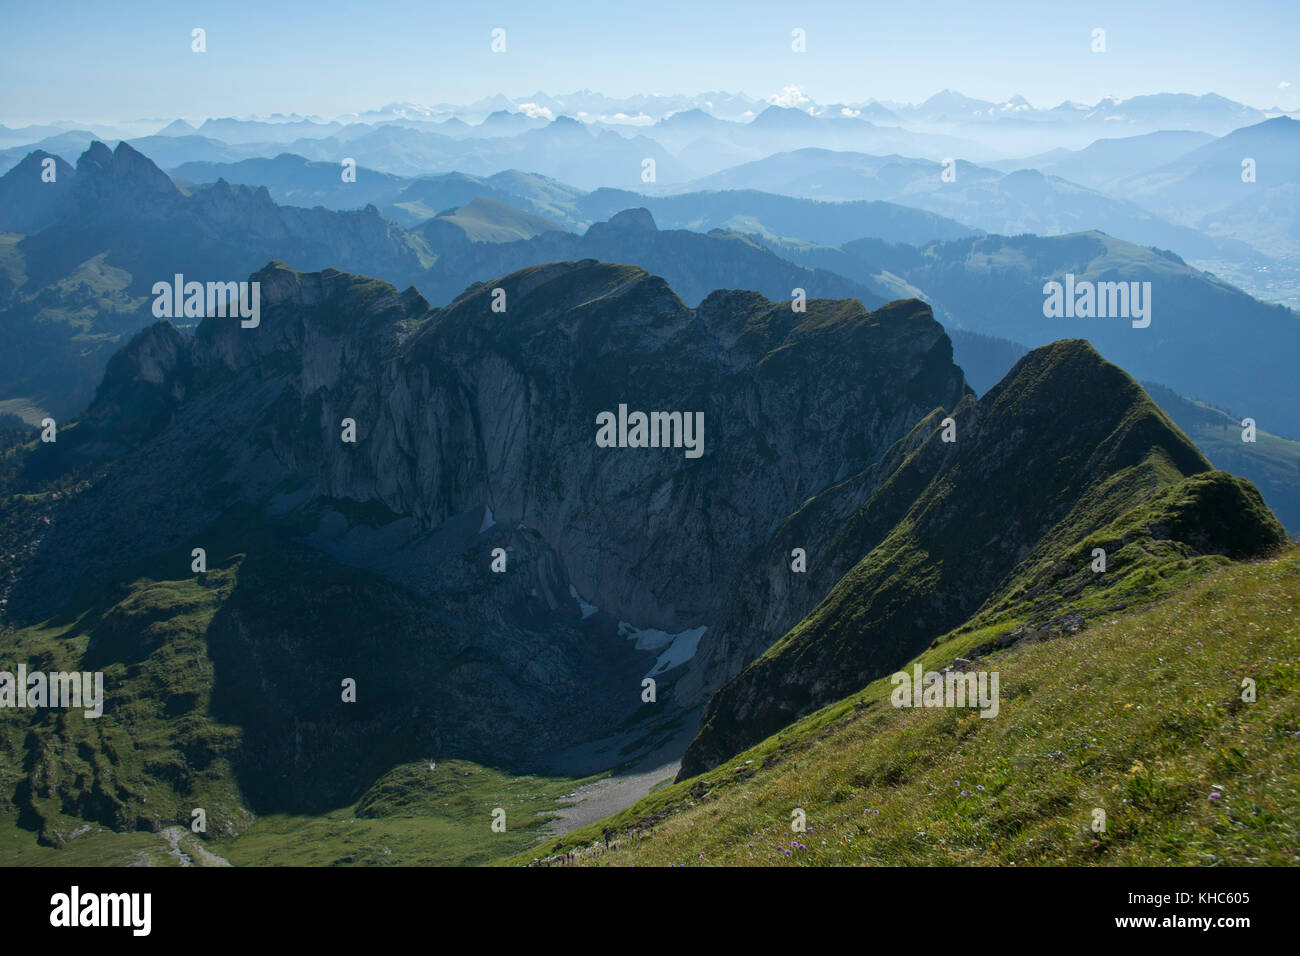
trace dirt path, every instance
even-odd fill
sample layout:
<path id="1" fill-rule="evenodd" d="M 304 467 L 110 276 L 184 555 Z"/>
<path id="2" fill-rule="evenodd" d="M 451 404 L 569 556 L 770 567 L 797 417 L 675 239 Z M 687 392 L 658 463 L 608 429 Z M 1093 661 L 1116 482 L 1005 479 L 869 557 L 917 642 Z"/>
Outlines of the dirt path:
<path id="1" fill-rule="evenodd" d="M 608 777 L 579 788 L 572 796 L 562 799 L 568 805 L 558 810 L 558 816 L 547 824 L 546 832 L 556 835 L 560 835 L 585 826 L 621 810 L 646 796 L 655 784 L 675 776 L 680 766 L 680 759 L 644 772 Z"/>
<path id="2" fill-rule="evenodd" d="M 187 831 L 179 825 L 163 829 L 159 834 L 169 846 L 168 853 L 179 861 L 181 867 L 202 866 L 221 866 L 228 867 L 232 865 L 228 860 L 210 852 L 197 841 L 191 841 L 190 851 L 198 858 L 198 862 L 180 847 L 181 840 L 187 835 Z"/>
<path id="3" fill-rule="evenodd" d="M 587 776 L 606 768 L 614 768 L 610 775 L 577 788 L 573 793 L 559 801 L 562 805 L 552 812 L 558 815 L 545 826 L 545 833 L 560 835 L 588 825 L 632 805 L 647 795 L 656 784 L 674 779 L 680 767 L 680 759 L 698 724 L 698 712 L 666 712 L 660 721 L 635 727 L 618 734 L 572 748 L 553 757 L 552 768 L 554 772 L 580 777 Z M 626 755 L 630 744 L 639 739 L 650 741 L 639 755 L 629 760 Z"/>

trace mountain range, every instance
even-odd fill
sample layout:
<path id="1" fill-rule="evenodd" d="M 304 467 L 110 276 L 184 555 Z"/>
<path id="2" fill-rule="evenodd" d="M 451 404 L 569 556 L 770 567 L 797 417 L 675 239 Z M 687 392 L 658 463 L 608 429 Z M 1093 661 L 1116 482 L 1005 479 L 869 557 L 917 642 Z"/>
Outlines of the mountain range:
<path id="1" fill-rule="evenodd" d="M 404 185 L 390 208 L 433 210 L 444 201 L 456 204 L 405 229 L 371 206 L 355 212 L 279 205 L 264 187 L 174 182 L 126 143 L 111 152 L 101 144 L 84 154 L 75 170 L 37 152 L 0 180 L 4 229 L 21 230 L 3 245 L 6 282 L 0 293 L 8 344 L 0 411 L 35 424 L 50 412 L 62 420 L 84 409 L 110 355 L 131 333 L 153 321 L 151 287 L 178 271 L 194 280 L 232 281 L 280 253 L 307 269 L 336 264 L 417 289 L 434 304 L 450 302 L 468 283 L 485 282 L 527 266 L 559 260 L 633 261 L 665 278 L 690 305 L 728 285 L 755 290 L 771 299 L 855 297 L 870 308 L 896 298 L 925 297 L 950 331 L 959 364 L 981 393 L 1001 378 L 1025 348 L 1082 333 L 1139 377 L 1255 421 L 1264 433 L 1289 437 L 1300 433 L 1284 367 L 1298 327 L 1289 311 L 1263 305 L 1173 256 L 1096 233 L 1059 237 L 973 235 L 951 220 L 883 202 L 829 203 L 742 191 L 693 193 L 656 198 L 610 190 L 584 194 L 538 176 L 505 172 L 486 179 L 455 175 Z M 1043 284 L 1070 274 L 1082 281 L 1152 281 L 1153 328 L 1133 329 L 1127 321 L 1043 318 Z M 1262 486 L 1279 512 L 1291 517 L 1297 505 L 1274 474 L 1278 455 L 1285 471 L 1292 449 L 1280 439 L 1265 456 L 1243 448 L 1245 473 Z M 1219 319 L 1231 313 L 1255 331 L 1244 339 Z M 1221 367 L 1225 349 L 1248 355 L 1252 364 Z M 56 182 L 40 181 L 43 160 L 56 162 Z M 1185 428 L 1196 416 L 1177 414 Z"/>
<path id="2" fill-rule="evenodd" d="M 7 719 L 1 744 L 21 770 L 4 793 L 9 845 L 25 860 L 72 846 L 111 859 L 205 805 L 210 831 L 188 851 L 284 860 L 315 820 L 356 820 L 390 843 L 409 825 L 451 826 L 435 767 L 499 773 L 578 777 L 693 736 L 682 763 L 683 783 L 913 658 L 957 627 L 971 648 L 1082 630 L 1240 562 L 1286 553 L 1287 537 L 1250 483 L 1216 471 L 1134 380 L 1080 340 L 1063 340 L 1030 352 L 993 388 L 977 399 L 927 305 L 906 299 L 869 311 L 857 300 L 810 299 L 804 313 L 753 292 L 715 291 L 692 309 L 662 280 L 637 267 L 586 260 L 529 266 L 432 308 L 416 291 L 333 270 L 302 274 L 275 261 L 251 276 L 263 289 L 259 326 L 209 316 L 189 336 L 164 320 L 139 331 L 112 359 L 87 413 L 61 427 L 58 442 L 19 441 L 3 455 L 6 641 L 29 657 L 104 671 L 113 689 L 101 723 Z M 623 406 L 703 415 L 699 457 L 671 448 L 603 448 L 594 438 L 601 413 Z M 554 754 L 613 733 L 612 749 L 558 772 Z M 345 836 L 308 839 L 338 863 L 373 861 Z M 356 680 L 364 706 L 339 708 L 339 678 Z M 503 848 L 523 849 L 544 834 L 528 823 Z M 1108 554 L 1104 573 L 1091 567 L 1098 546 Z M 192 548 L 204 548 L 206 567 L 194 572 Z"/>

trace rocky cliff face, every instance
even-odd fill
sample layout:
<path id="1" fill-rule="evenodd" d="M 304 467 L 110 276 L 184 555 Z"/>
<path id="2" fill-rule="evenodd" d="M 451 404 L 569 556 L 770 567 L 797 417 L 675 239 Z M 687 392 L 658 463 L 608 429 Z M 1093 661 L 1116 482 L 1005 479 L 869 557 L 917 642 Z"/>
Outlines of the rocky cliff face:
<path id="1" fill-rule="evenodd" d="M 60 441 L 58 454 L 116 459 L 96 487 L 66 503 L 14 591 L 10 612 L 34 621 L 61 605 L 77 582 L 67 569 L 103 570 L 172 548 L 200 546 L 204 529 L 234 509 L 254 507 L 295 523 L 306 542 L 436 600 L 456 600 L 458 613 L 499 656 L 522 640 L 516 621 L 527 618 L 535 644 L 555 622 L 557 636 L 583 618 L 574 592 L 609 618 L 674 632 L 716 624 L 751 555 L 801 502 L 865 470 L 933 408 L 956 405 L 968 391 L 942 330 L 920 302 L 900 302 L 868 314 L 858 302 L 811 300 L 805 313 L 747 292 L 718 292 L 690 310 L 663 281 L 638 268 L 585 260 L 529 268 L 469 290 L 444 309 L 432 310 L 418 294 L 332 270 L 302 275 L 275 263 L 251 277 L 261 288 L 261 325 L 247 330 L 235 319 L 206 318 L 191 339 L 162 322 L 142 332 L 114 359 L 88 415 Z M 598 447 L 597 416 L 623 406 L 631 411 L 703 414 L 702 455 L 690 458 L 685 447 Z M 527 681 L 581 698 L 585 672 L 563 654 Z M 490 572 L 492 549 L 508 554 L 508 573 Z M 342 440 L 346 418 L 355 423 L 355 444 Z M 497 288 L 504 290 L 505 312 L 493 311 Z"/>

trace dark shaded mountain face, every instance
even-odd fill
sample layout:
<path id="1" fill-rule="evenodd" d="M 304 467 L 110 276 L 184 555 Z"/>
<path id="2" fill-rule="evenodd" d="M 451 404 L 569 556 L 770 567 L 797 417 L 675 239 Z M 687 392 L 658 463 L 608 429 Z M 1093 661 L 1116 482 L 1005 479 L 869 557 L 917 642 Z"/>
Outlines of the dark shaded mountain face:
<path id="1" fill-rule="evenodd" d="M 161 550 L 196 532 L 228 504 L 290 493 L 283 506 L 323 496 L 378 502 L 428 530 L 459 514 L 491 508 L 502 526 L 526 523 L 564 555 L 569 576 L 587 598 L 613 613 L 672 629 L 709 618 L 717 599 L 718 554 L 745 553 L 761 531 L 820 489 L 862 469 L 937 405 L 953 405 L 966 391 L 946 338 L 922 303 L 898 303 L 869 314 L 856 301 L 813 301 L 802 315 L 751 292 L 717 292 L 692 311 L 663 282 L 640 269 L 586 260 L 527 269 L 468 291 L 444 309 L 431 311 L 413 288 L 400 295 L 383 283 L 334 272 L 300 274 L 275 264 L 252 277 L 261 283 L 262 325 L 248 330 L 227 319 L 206 319 L 191 341 L 163 323 L 140 334 L 113 362 L 82 427 L 59 446 L 98 454 L 115 443 L 178 443 L 164 457 L 187 469 L 190 454 L 227 463 L 199 480 L 232 496 L 215 502 L 184 481 L 170 490 L 146 451 L 128 453 L 109 484 L 141 482 L 102 491 L 95 553 Z M 624 403 L 631 409 L 704 412 L 703 456 L 693 461 L 680 450 L 596 448 L 596 415 Z M 174 516 L 140 524 L 126 504 L 130 500 Z M 186 410 L 226 405 L 231 409 L 214 420 L 190 420 Z M 357 421 L 356 447 L 338 442 L 339 421 Z M 492 312 L 493 288 L 504 289 L 507 312 Z"/>
<path id="2" fill-rule="evenodd" d="M 1048 624 L 1064 579 L 1103 590 L 1125 574 L 1124 546 L 1136 541 L 1144 548 L 1176 546 L 1191 554 L 1257 557 L 1285 545 L 1286 535 L 1251 485 L 1220 472 L 1208 473 L 1209 463 L 1127 374 L 1102 359 L 1085 341 L 1062 341 L 1030 353 L 983 399 L 967 398 L 951 410 L 956 440 L 946 443 L 937 411 L 872 468 L 810 500 L 784 524 L 749 565 L 752 574 L 734 591 L 735 604 L 701 645 L 699 662 L 679 691 L 686 695 L 736 673 L 709 701 L 699 733 L 684 757 L 680 778 L 697 775 L 797 719 L 894 671 L 938 637 L 999 601 L 1014 600 L 1026 619 Z M 1090 570 L 1094 543 L 1113 554 L 1105 579 Z M 790 574 L 789 555 L 796 546 L 807 550 L 807 576 Z"/>
<path id="3" fill-rule="evenodd" d="M 63 210 L 72 186 L 76 170 L 62 159 L 42 150 L 35 150 L 0 178 L 0 232 L 26 233 L 40 228 L 58 216 Z M 49 181 L 47 160 L 53 160 L 53 180 Z"/>
<path id="4" fill-rule="evenodd" d="M 7 595 L 10 621 L 39 621 L 82 593 L 118 592 L 126 567 L 189 567 L 191 547 L 208 547 L 213 567 L 248 557 L 236 586 L 237 604 L 212 624 L 226 661 L 250 654 L 269 672 L 327 674 L 308 637 L 282 630 L 295 600 L 316 608 L 300 575 L 282 570 L 259 542 L 274 532 L 292 537 L 286 568 L 332 560 L 353 571 L 352 601 L 382 601 L 373 612 L 438 644 L 412 658 L 409 643 L 367 632 L 369 676 L 403 673 L 413 660 L 430 671 L 427 686 L 385 679 L 392 706 L 367 718 L 374 733 L 389 720 L 410 728 L 417 701 L 437 727 L 407 744 L 511 760 L 595 736 L 639 704 L 640 679 L 655 660 L 615 632 L 620 620 L 673 633 L 713 623 L 746 555 L 802 501 L 868 466 L 933 407 L 955 405 L 968 392 L 943 331 L 920 302 L 900 302 L 868 314 L 857 301 L 812 300 L 805 314 L 751 292 L 716 292 L 692 310 L 661 280 L 637 268 L 586 261 L 529 268 L 466 292 L 435 311 L 416 292 L 331 270 L 303 275 L 275 263 L 251 277 L 261 284 L 261 325 L 245 330 L 237 320 L 209 318 L 189 337 L 162 321 L 136 335 L 113 359 L 88 413 L 51 445 L 36 445 L 26 467 L 32 475 L 87 468 L 99 475 L 85 491 L 61 500 Z M 700 456 L 683 447 L 598 447 L 597 415 L 627 408 L 703 415 Z M 232 666 L 219 679 L 215 699 L 244 701 L 234 719 L 266 737 L 271 716 L 283 726 L 318 719 L 283 703 L 254 706 L 253 678 Z M 319 608 L 310 612 L 329 660 L 340 660 L 346 638 Z M 261 791 L 274 806 L 307 806 L 305 792 Z M 505 550 L 507 571 L 491 571 L 494 548 Z M 506 312 L 493 312 L 494 288 L 505 290 Z M 345 418 L 355 422 L 356 443 L 342 441 Z M 601 610 L 587 621 L 574 594 Z M 246 757 L 257 767 L 275 762 L 261 750 Z M 410 621 L 392 619 L 394 608 L 416 608 Z M 366 748 L 352 726 L 345 748 Z M 324 568 L 329 582 L 348 577 Z"/>
<path id="5" fill-rule="evenodd" d="M 40 182 L 36 153 L 1 180 L 8 208 L 17 210 L 29 235 L 0 247 L 0 382 L 5 383 L 0 398 L 23 397 L 64 419 L 84 409 L 108 358 L 123 339 L 151 322 L 152 285 L 181 273 L 187 281 L 237 281 L 278 255 L 318 269 L 334 262 L 360 271 L 379 272 L 405 285 L 421 271 L 423 253 L 401 229 L 383 219 L 373 207 L 351 213 L 275 206 L 264 188 L 233 187 L 223 181 L 184 195 L 156 165 L 123 142 L 113 152 L 97 141 L 81 156 L 75 175 L 60 171 L 57 186 Z"/>
<path id="6" fill-rule="evenodd" d="M 360 212 L 343 213 L 276 206 L 265 188 L 233 187 L 223 181 L 185 196 L 155 164 L 123 142 L 113 151 L 97 142 L 79 160 L 68 210 L 20 244 L 31 284 L 42 284 L 64 276 L 91 257 L 106 253 L 106 265 L 128 271 L 133 280 L 124 291 L 130 295 L 146 295 L 154 282 L 179 271 L 198 281 L 233 281 L 253 270 L 244 264 L 255 258 L 263 263 L 273 257 L 269 250 L 319 268 L 329 261 L 361 260 L 355 265 L 370 268 L 386 263 L 387 272 L 414 274 L 421 261 L 400 230 L 384 220 L 372 206 Z"/>

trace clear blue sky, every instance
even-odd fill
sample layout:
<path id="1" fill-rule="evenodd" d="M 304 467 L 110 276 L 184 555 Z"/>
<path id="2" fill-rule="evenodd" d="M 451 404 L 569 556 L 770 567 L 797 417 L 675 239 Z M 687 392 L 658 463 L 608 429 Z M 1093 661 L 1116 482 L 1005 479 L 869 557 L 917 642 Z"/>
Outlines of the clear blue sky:
<path id="1" fill-rule="evenodd" d="M 888 2 L 718 3 L 707 0 L 469 3 L 300 0 L 179 4 L 175 2 L 8 3 L 0 19 L 0 123 L 216 116 L 292 112 L 334 115 L 394 102 L 464 102 L 499 92 L 515 97 L 541 90 L 556 94 L 586 88 L 617 96 L 640 92 L 742 91 L 760 97 L 794 84 L 820 102 L 880 99 L 917 102 L 946 87 L 995 101 L 1021 92 L 1036 106 L 1155 92 L 1214 92 L 1257 107 L 1300 107 L 1300 0 L 1192 2 L 950 2 L 895 0 Z M 507 29 L 508 53 L 491 54 L 489 33 L 494 26 Z M 197 26 L 207 29 L 208 53 L 190 52 L 190 30 Z M 789 33 L 797 26 L 807 30 L 808 53 L 792 54 Z M 1089 53 L 1092 28 L 1106 28 L 1108 53 Z"/>

